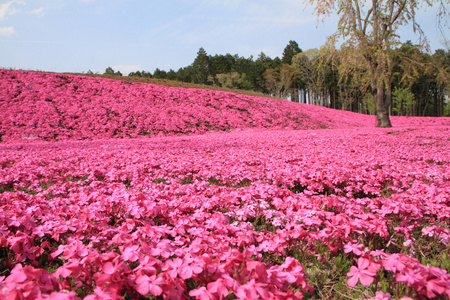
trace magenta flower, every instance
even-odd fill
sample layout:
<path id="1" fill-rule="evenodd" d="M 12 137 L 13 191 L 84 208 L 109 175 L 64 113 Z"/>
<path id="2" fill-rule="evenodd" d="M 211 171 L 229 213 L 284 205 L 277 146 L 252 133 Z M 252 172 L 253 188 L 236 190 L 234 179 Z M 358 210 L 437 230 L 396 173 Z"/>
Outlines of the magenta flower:
<path id="1" fill-rule="evenodd" d="M 427 281 L 426 286 L 426 294 L 428 298 L 432 298 L 442 294 L 447 290 L 449 294 L 450 292 L 450 287 L 448 279 L 447 280 L 438 278 L 439 279 L 432 279 Z"/>
<path id="2" fill-rule="evenodd" d="M 208 289 L 203 286 L 202 287 L 190 291 L 189 294 L 190 296 L 200 300 L 215 300 L 216 298 Z"/>
<path id="3" fill-rule="evenodd" d="M 347 276 L 351 277 L 347 282 L 348 286 L 354 287 L 358 283 L 358 279 L 364 286 L 369 286 L 373 282 L 378 270 L 380 266 L 372 261 L 363 257 L 359 257 L 357 263 L 359 267 L 351 266 L 350 270 L 347 274 Z"/>
<path id="4" fill-rule="evenodd" d="M 345 245 L 344 246 L 344 252 L 347 253 L 353 252 L 356 255 L 360 256 L 362 254 L 362 250 L 364 246 L 365 245 L 359 244 L 355 244 L 349 243 Z"/>
<path id="5" fill-rule="evenodd" d="M 140 294 L 145 296 L 146 295 L 150 294 L 154 296 L 158 296 L 162 294 L 163 289 L 159 286 L 165 283 L 165 280 L 162 278 L 157 278 L 155 274 L 149 277 L 145 275 L 142 276 L 138 276 L 136 279 L 136 289 Z"/>
<path id="6" fill-rule="evenodd" d="M 125 248 L 122 253 L 122 257 L 124 260 L 125 261 L 129 261 L 134 262 L 138 260 L 140 256 L 139 250 L 139 246 L 137 245 L 133 245 L 133 246 Z"/>
<path id="7" fill-rule="evenodd" d="M 221 299 L 222 299 L 228 295 L 228 293 L 229 293 L 225 283 L 224 279 L 221 278 L 216 281 L 208 283 L 207 288 L 211 293 L 214 293 L 218 295 L 220 300 Z"/>
<path id="8" fill-rule="evenodd" d="M 237 296 L 241 299 L 269 299 L 269 294 L 267 290 L 265 289 L 267 285 L 268 284 L 261 283 L 257 283 L 253 278 L 251 281 L 246 284 L 239 287 L 236 293 L 236 297 Z"/>

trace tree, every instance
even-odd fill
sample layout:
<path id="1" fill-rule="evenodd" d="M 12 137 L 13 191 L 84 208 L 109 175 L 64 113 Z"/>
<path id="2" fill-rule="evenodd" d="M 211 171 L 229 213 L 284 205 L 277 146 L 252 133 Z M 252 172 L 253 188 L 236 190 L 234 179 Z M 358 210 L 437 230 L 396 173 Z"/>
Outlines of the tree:
<path id="1" fill-rule="evenodd" d="M 293 67 L 296 75 L 302 86 L 305 93 L 304 97 L 306 102 L 312 103 L 311 97 L 313 99 L 314 103 L 318 104 L 318 100 L 317 96 L 319 95 L 317 84 L 319 79 L 318 66 L 318 58 L 320 54 L 319 49 L 311 49 L 297 54 L 293 57 L 292 62 Z M 310 101 L 306 101 L 306 93 L 309 97 Z"/>
<path id="2" fill-rule="evenodd" d="M 280 76 L 280 83 L 279 83 L 281 87 L 280 90 L 281 90 L 280 97 L 284 97 L 285 98 L 287 97 L 293 81 L 294 76 L 292 68 L 289 64 L 283 64 L 281 67 L 279 72 Z"/>
<path id="3" fill-rule="evenodd" d="M 267 68 L 263 75 L 265 86 L 267 90 L 268 90 L 270 95 L 274 95 L 277 96 L 280 94 L 279 87 L 278 82 L 279 84 L 279 70 L 272 68 Z"/>
<path id="4" fill-rule="evenodd" d="M 263 75 L 265 82 L 266 87 L 270 93 L 278 97 L 282 98 L 282 97 L 286 98 L 293 81 L 294 74 L 291 66 L 287 64 L 282 64 L 281 66 L 274 68 L 267 68 Z"/>
<path id="5" fill-rule="evenodd" d="M 153 73 L 153 78 L 162 79 L 166 79 L 167 75 L 167 72 L 165 70 L 161 70 L 158 68 L 157 67 Z"/>
<path id="6" fill-rule="evenodd" d="M 407 89 L 403 88 L 398 89 L 394 90 L 393 95 L 393 112 L 396 114 L 401 116 L 406 115 L 412 115 L 411 112 L 412 109 L 414 104 L 414 94 Z"/>
<path id="7" fill-rule="evenodd" d="M 206 84 L 210 73 L 209 67 L 210 68 L 209 58 L 205 50 L 201 47 L 197 53 L 197 56 L 192 65 L 194 73 L 194 81 L 195 83 Z"/>
<path id="8" fill-rule="evenodd" d="M 115 74 L 114 70 L 110 67 L 107 67 L 105 70 L 104 75 L 113 75 Z"/>
<path id="9" fill-rule="evenodd" d="M 176 80 L 177 76 L 176 72 L 172 69 L 170 69 L 167 73 L 167 74 L 166 78 L 170 80 Z"/>
<path id="10" fill-rule="evenodd" d="M 435 82 L 435 77 L 432 73 L 433 70 L 431 62 L 431 56 L 426 53 L 420 52 L 420 45 L 413 45 L 411 41 L 405 42 L 399 48 L 394 50 L 391 55 L 393 64 L 392 87 L 393 93 L 391 109 L 393 115 L 401 115 L 416 116 L 428 110 L 429 103 L 432 99 L 430 92 Z"/>
<path id="11" fill-rule="evenodd" d="M 119 71 L 115 72 L 111 67 L 109 67 L 105 69 L 104 75 L 113 75 L 122 76 L 122 73 Z"/>
<path id="12" fill-rule="evenodd" d="M 306 0 L 307 4 L 313 5 L 318 16 L 328 17 L 335 9 L 340 16 L 337 33 L 328 40 L 334 44 L 339 36 L 344 38 L 344 46 L 353 50 L 351 54 L 347 59 L 349 64 L 353 61 L 358 62 L 361 57 L 365 64 L 369 81 L 376 103 L 377 127 L 392 127 L 389 117 L 388 108 L 391 103 L 392 93 L 391 79 L 392 75 L 392 65 L 391 50 L 397 44 L 399 39 L 397 32 L 399 26 L 410 23 L 415 31 L 419 33 L 426 41 L 423 33 L 416 19 L 416 11 L 420 3 L 430 6 L 438 2 L 440 8 L 440 19 L 446 19 L 449 15 L 446 7 L 450 2 L 449 0 L 429 0 L 425 1 L 411 0 L 373 0 L 369 1 L 357 0 L 338 0 L 334 1 L 324 0 Z"/>
<path id="13" fill-rule="evenodd" d="M 260 52 L 257 59 L 256 58 L 256 62 L 260 63 L 266 67 L 269 67 L 271 65 L 272 61 L 272 59 L 263 52 Z"/>
<path id="14" fill-rule="evenodd" d="M 231 72 L 229 73 L 225 73 L 217 74 L 216 76 L 219 83 L 221 87 L 230 88 L 230 89 L 234 89 L 238 88 L 241 82 L 241 75 L 237 72 Z"/>
<path id="15" fill-rule="evenodd" d="M 288 44 L 285 48 L 283 52 L 283 55 L 281 60 L 283 64 L 292 65 L 292 61 L 294 56 L 302 52 L 297 42 L 290 40 Z M 298 92 L 301 87 L 301 81 L 299 81 L 297 76 L 293 76 L 292 81 L 291 85 L 290 83 L 291 89 L 290 93 L 291 95 L 291 101 L 297 102 L 299 101 L 298 96 Z"/>
<path id="16" fill-rule="evenodd" d="M 434 62 L 434 66 L 440 66 L 440 68 L 434 68 L 434 72 L 436 81 L 435 87 L 435 91 L 434 95 L 436 99 L 435 106 L 435 116 L 441 116 L 445 115 L 445 108 L 448 112 L 450 108 L 449 94 L 450 88 L 450 51 L 447 47 L 447 51 L 440 49 L 436 50 L 432 57 Z"/>
<path id="17" fill-rule="evenodd" d="M 275 57 L 271 62 L 270 67 L 273 68 L 281 67 L 282 63 L 281 59 L 279 57 Z"/>
<path id="18" fill-rule="evenodd" d="M 298 43 L 292 40 L 291 40 L 285 48 L 283 52 L 282 61 L 282 63 L 287 64 L 292 64 L 292 60 L 295 55 L 302 52 L 302 49 L 300 49 Z"/>
<path id="19" fill-rule="evenodd" d="M 231 54 L 221 55 L 217 55 L 212 56 L 209 57 L 209 63 L 210 73 L 213 78 L 215 78 L 217 74 L 222 74 L 231 72 L 232 66 L 234 65 L 235 59 Z"/>
<path id="20" fill-rule="evenodd" d="M 128 75 L 128 77 L 142 77 L 142 74 L 139 70 L 135 72 L 130 72 Z"/>
<path id="21" fill-rule="evenodd" d="M 266 69 L 270 67 L 272 63 L 272 59 L 263 52 L 261 52 L 258 56 L 258 58 L 254 61 L 253 66 L 254 73 L 256 74 L 255 79 L 255 84 L 253 88 L 254 90 L 265 93 L 269 93 L 267 88 L 265 85 L 264 73 Z"/>

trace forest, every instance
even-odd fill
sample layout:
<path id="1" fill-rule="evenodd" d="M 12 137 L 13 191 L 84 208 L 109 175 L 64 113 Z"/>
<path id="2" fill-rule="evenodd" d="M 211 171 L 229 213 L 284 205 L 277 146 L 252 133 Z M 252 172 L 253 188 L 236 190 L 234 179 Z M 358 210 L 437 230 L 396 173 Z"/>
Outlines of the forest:
<path id="1" fill-rule="evenodd" d="M 368 71 L 363 67 L 350 67 L 345 62 L 346 48 L 334 49 L 324 46 L 319 49 L 302 50 L 296 41 L 291 40 L 285 47 L 281 58 L 272 58 L 261 52 L 256 58 L 252 56 L 247 58 L 239 55 L 223 54 L 209 55 L 204 48 L 200 48 L 193 63 L 176 71 L 171 69 L 167 71 L 157 68 L 152 72 L 142 70 L 129 73 L 128 77 L 142 77 L 173 80 L 233 89 L 251 90 L 295 102 L 319 105 L 321 106 L 373 115 L 376 111 L 376 107 L 374 97 L 364 75 Z M 438 49 L 431 54 L 412 42 L 407 41 L 391 51 L 390 56 L 393 62 L 391 84 L 392 95 L 389 106 L 389 114 L 393 116 L 450 116 L 450 102 L 448 98 L 448 78 L 450 70 L 450 54 L 448 50 Z M 109 75 L 123 75 L 109 67 L 103 73 Z"/>

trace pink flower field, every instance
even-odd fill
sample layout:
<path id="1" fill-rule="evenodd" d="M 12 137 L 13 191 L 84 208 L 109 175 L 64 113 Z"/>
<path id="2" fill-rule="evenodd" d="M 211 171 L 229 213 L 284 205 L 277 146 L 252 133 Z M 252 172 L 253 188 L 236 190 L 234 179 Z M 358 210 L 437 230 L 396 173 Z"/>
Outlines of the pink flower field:
<path id="1" fill-rule="evenodd" d="M 4 142 L 23 142 L 27 140 L 37 140 L 52 141 L 98 139 L 121 138 L 145 136 L 149 137 L 173 135 L 198 134 L 213 131 L 226 131 L 247 130 L 258 131 L 266 129 L 301 129 L 375 127 L 375 117 L 303 104 L 293 103 L 283 100 L 234 94 L 226 92 L 196 89 L 170 88 L 156 85 L 70 75 L 21 71 L 0 70 L 0 139 Z M 450 118 L 418 118 L 398 117 L 392 119 L 395 125 L 450 125 Z"/>
<path id="2" fill-rule="evenodd" d="M 352 299 L 450 299 L 450 118 L 392 118 L 393 128 L 377 129 L 374 117 L 269 98 L 247 96 L 217 91 L 175 88 L 58 74 L 0 70 L 0 299 Z"/>

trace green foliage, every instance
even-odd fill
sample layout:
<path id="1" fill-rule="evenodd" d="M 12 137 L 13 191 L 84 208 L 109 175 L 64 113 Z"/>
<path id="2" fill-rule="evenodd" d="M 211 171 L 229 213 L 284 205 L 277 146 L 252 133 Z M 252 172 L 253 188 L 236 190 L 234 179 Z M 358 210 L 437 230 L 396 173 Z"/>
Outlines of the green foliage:
<path id="1" fill-rule="evenodd" d="M 152 77 L 155 78 L 161 79 L 165 79 L 167 76 L 167 72 L 163 70 L 161 70 L 158 68 L 156 68 L 154 72 Z"/>
<path id="2" fill-rule="evenodd" d="M 104 75 L 111 75 L 122 76 L 122 73 L 119 71 L 115 72 L 111 67 L 107 67 L 105 70 Z"/>
<path id="3" fill-rule="evenodd" d="M 450 101 L 446 100 L 448 101 L 446 102 L 444 107 L 443 116 L 448 117 L 450 117 Z"/>
<path id="4" fill-rule="evenodd" d="M 189 87 L 202 88 L 199 84 L 216 86 L 220 90 L 236 89 L 261 93 L 287 98 L 290 94 L 292 101 L 307 103 L 368 114 L 376 114 L 376 103 L 374 98 L 373 79 L 363 53 L 370 50 L 357 48 L 355 41 L 346 43 L 339 49 L 331 45 L 324 46 L 319 49 L 310 49 L 303 52 L 296 41 L 291 40 L 285 48 L 281 60 L 278 56 L 273 59 L 262 52 L 255 58 L 229 54 L 208 55 L 204 48 L 200 48 L 193 63 L 176 71 L 172 70 L 166 71 L 156 68 L 153 74 L 142 70 L 129 73 L 127 80 L 185 87 L 182 83 L 167 82 L 174 79 L 179 82 L 192 83 Z M 389 51 L 380 56 L 385 57 L 384 66 L 390 60 L 391 68 L 386 76 L 390 75 L 390 87 L 394 93 L 391 105 L 392 115 L 429 116 L 450 116 L 450 106 L 448 99 L 448 85 L 450 77 L 450 52 L 439 49 L 432 55 L 425 53 L 421 47 L 410 42 L 402 43 L 396 41 L 389 46 Z M 122 75 L 108 66 L 104 73 L 107 77 Z M 383 78 L 384 84 L 389 85 L 389 78 Z M 160 79 L 161 81 L 144 80 L 144 78 Z M 409 90 L 410 94 L 406 93 L 403 89 Z"/>
<path id="5" fill-rule="evenodd" d="M 107 67 L 105 70 L 104 75 L 114 75 L 114 71 L 111 67 Z"/>
<path id="6" fill-rule="evenodd" d="M 225 182 L 221 181 L 223 180 L 217 179 L 213 176 L 212 176 L 208 179 L 208 183 L 211 185 L 224 186 L 228 187 L 232 187 L 237 188 L 246 187 L 250 186 L 252 182 L 249 179 L 245 178 L 236 184 Z"/>
<path id="7" fill-rule="evenodd" d="M 243 73 L 241 78 L 240 81 L 240 89 L 247 90 L 251 90 L 253 86 L 250 80 L 249 75 L 248 77 L 246 73 Z"/>
<path id="8" fill-rule="evenodd" d="M 4 184 L 0 184 L 0 194 L 6 192 L 13 192 L 15 191 L 14 187 L 14 183 L 12 182 Z"/>
<path id="9" fill-rule="evenodd" d="M 192 184 L 193 182 L 193 177 L 191 176 L 189 176 L 185 178 L 180 180 L 180 184 L 184 185 L 187 184 Z"/>
<path id="10" fill-rule="evenodd" d="M 376 107 L 375 100 L 372 94 L 368 93 L 364 96 L 363 100 L 363 104 L 366 111 L 366 113 L 371 114 L 369 115 L 374 115 L 376 111 Z"/>
<path id="11" fill-rule="evenodd" d="M 409 90 L 404 88 L 400 88 L 395 90 L 392 94 L 393 106 L 392 111 L 397 115 L 403 115 L 408 112 L 413 108 L 415 98 L 413 93 Z"/>
<path id="12" fill-rule="evenodd" d="M 301 49 L 296 41 L 290 40 L 288 44 L 285 48 L 283 52 L 282 61 L 282 63 L 287 64 L 292 64 L 292 60 L 295 55 L 302 52 L 302 49 Z"/>
<path id="13" fill-rule="evenodd" d="M 198 52 L 197 51 L 197 56 L 192 65 L 194 73 L 194 77 L 193 78 L 195 83 L 206 84 L 210 70 L 209 71 L 210 65 L 209 58 L 204 48 L 200 48 Z"/>
<path id="14" fill-rule="evenodd" d="M 218 82 L 221 87 L 230 88 L 237 88 L 240 86 L 241 80 L 241 75 L 237 72 L 232 72 L 228 73 L 224 73 L 218 74 L 216 76 Z"/>
<path id="15" fill-rule="evenodd" d="M 162 183 L 166 185 L 169 183 L 163 178 L 158 178 L 152 181 L 157 184 Z"/>
<path id="16" fill-rule="evenodd" d="M 67 176 L 66 181 L 76 182 L 80 181 L 84 181 L 88 179 L 89 175 L 90 174 L 87 174 L 83 176 L 70 176 L 72 175 Z"/>

